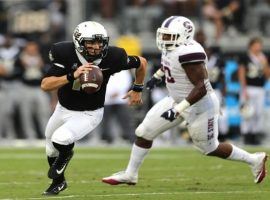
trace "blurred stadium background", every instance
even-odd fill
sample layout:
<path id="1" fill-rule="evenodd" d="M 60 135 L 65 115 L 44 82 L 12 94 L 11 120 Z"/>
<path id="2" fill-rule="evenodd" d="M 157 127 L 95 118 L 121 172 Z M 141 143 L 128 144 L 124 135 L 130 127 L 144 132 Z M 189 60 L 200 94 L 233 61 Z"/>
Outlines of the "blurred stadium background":
<path id="1" fill-rule="evenodd" d="M 43 73 L 49 68 L 48 52 L 52 43 L 72 39 L 72 33 L 76 25 L 82 21 L 91 20 L 97 21 L 104 25 L 110 35 L 110 44 L 123 47 L 131 54 L 142 55 L 148 59 L 149 65 L 149 71 L 147 79 L 149 79 L 154 70 L 158 68 L 160 54 L 155 44 L 155 31 L 165 18 L 172 15 L 183 15 L 194 21 L 197 30 L 205 35 L 205 42 L 208 47 L 218 48 L 224 62 L 225 85 L 227 89 L 223 101 L 223 106 L 227 114 L 225 122 L 228 126 L 224 139 L 228 139 L 243 144 L 239 126 L 241 121 L 239 98 L 240 85 L 236 76 L 239 56 L 246 52 L 249 39 L 255 36 L 262 37 L 264 50 L 269 59 L 270 51 L 270 0 L 147 0 L 4 0 L 0 0 L 0 118 L 0 146 L 24 146 L 43 145 L 43 137 L 44 128 L 57 100 L 54 93 L 44 94 L 38 86 Z M 134 129 L 140 122 L 149 108 L 155 102 L 167 93 L 162 86 L 150 92 L 144 91 L 144 106 L 129 109 L 131 123 L 128 135 L 123 132 L 117 116 L 113 116 L 114 120 L 109 122 L 109 128 L 102 130 L 102 125 L 85 139 L 81 141 L 82 145 L 90 146 L 103 145 L 129 145 L 133 138 Z M 155 145 L 189 145 L 189 139 L 184 124 L 163 135 L 156 141 Z M 269 145 L 270 124 L 266 122 L 270 121 L 270 83 L 266 83 L 265 87 L 266 93 L 264 115 L 264 129 L 262 145 Z M 120 81 L 112 86 L 112 91 L 116 89 L 120 85 Z M 25 60 L 21 64 L 18 59 Z"/>

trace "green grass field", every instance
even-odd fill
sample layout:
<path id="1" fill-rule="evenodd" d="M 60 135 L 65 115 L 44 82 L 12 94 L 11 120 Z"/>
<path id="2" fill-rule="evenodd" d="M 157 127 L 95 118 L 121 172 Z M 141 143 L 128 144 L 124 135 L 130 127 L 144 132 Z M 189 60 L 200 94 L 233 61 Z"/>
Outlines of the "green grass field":
<path id="1" fill-rule="evenodd" d="M 68 183 L 68 189 L 55 197 L 45 197 L 40 194 L 44 191 L 49 184 L 49 180 L 46 175 L 48 168 L 45 156 L 44 149 L 37 148 L 29 149 L 18 148 L 20 149 L 0 149 L 0 200 L 9 200 L 13 199 L 20 200 L 24 199 L 28 200 L 51 199 L 77 199 L 79 200 L 90 199 L 139 200 L 177 200 L 181 199 L 186 200 L 218 200 L 222 199 L 241 200 L 270 199 L 270 181 L 268 176 L 263 183 L 257 185 L 253 183 L 253 179 L 250 169 L 246 164 L 228 161 L 210 157 L 203 156 L 193 148 L 153 149 L 148 156 L 143 165 L 140 172 L 139 183 L 135 186 L 119 185 L 121 186 L 111 186 L 101 182 L 101 178 L 109 175 L 120 170 L 124 169 L 128 161 L 130 149 L 126 148 L 119 149 L 115 148 L 76 148 L 74 156 L 66 172 L 66 176 Z M 265 150 L 270 154 L 270 149 L 248 148 L 252 152 Z"/>

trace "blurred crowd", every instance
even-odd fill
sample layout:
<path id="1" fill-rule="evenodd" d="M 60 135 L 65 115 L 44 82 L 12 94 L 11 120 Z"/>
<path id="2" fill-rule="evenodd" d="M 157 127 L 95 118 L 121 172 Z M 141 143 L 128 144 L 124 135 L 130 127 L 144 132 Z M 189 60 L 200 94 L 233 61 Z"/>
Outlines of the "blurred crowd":
<path id="1" fill-rule="evenodd" d="M 0 1 L 1 16 L 0 21 L 1 32 L 0 39 L 0 100 L 1 104 L 0 113 L 0 132 L 1 138 L 13 139 L 17 138 L 38 139 L 44 138 L 44 130 L 52 110 L 57 101 L 54 94 L 47 94 L 40 89 L 41 80 L 44 74 L 50 65 L 48 55 L 51 44 L 60 41 L 65 40 L 66 1 Z"/>
<path id="2" fill-rule="evenodd" d="M 172 15 L 182 15 L 191 19 L 195 22 L 196 26 L 202 28 L 206 33 L 208 35 L 207 42 L 211 44 L 222 44 L 222 37 L 235 37 L 243 35 L 252 35 L 269 36 L 270 16 L 270 0 L 103 0 L 99 1 L 93 0 L 91 1 L 87 1 L 86 7 L 90 8 L 90 12 L 85 12 L 88 19 L 98 19 L 102 21 L 111 28 L 111 34 L 134 34 L 134 33 L 140 37 L 155 37 L 155 33 L 156 29 L 165 18 Z"/>
<path id="3" fill-rule="evenodd" d="M 148 79 L 160 67 L 159 52 L 147 47 L 155 45 L 155 31 L 165 18 L 172 15 L 183 15 L 194 21 L 197 29 L 195 38 L 206 50 L 209 62 L 208 67 L 210 80 L 221 102 L 220 135 L 220 140 L 241 140 L 244 144 L 258 145 L 264 142 L 269 130 L 264 120 L 270 118 L 270 88 L 268 80 L 268 72 L 261 70 L 256 72 L 254 67 L 252 72 L 238 70 L 242 67 L 247 70 L 250 65 L 249 59 L 253 60 L 259 66 L 268 65 L 270 48 L 264 48 L 264 39 L 270 36 L 270 0 L 124 0 L 87 0 L 78 2 L 85 12 L 80 13 L 81 21 L 90 20 L 96 20 L 103 24 L 107 29 L 111 38 L 110 44 L 124 47 L 129 54 L 143 55 L 148 59 L 149 67 Z M 12 1 L 0 1 L 0 111 L 0 138 L 13 139 L 43 139 L 45 126 L 57 101 L 55 93 L 45 93 L 40 88 L 40 82 L 44 74 L 50 65 L 48 53 L 52 43 L 71 39 L 69 19 L 72 14 L 70 5 L 72 0 L 42 0 L 38 1 L 14 0 Z M 156 102 L 168 94 L 163 84 L 151 91 L 144 91 L 144 106 L 131 108 L 121 98 L 128 90 L 132 83 L 132 70 L 114 75 L 108 85 L 105 106 L 105 115 L 97 134 L 90 136 L 89 140 L 96 138 L 102 143 L 106 144 L 123 143 L 129 144 L 133 141 L 135 128 L 143 118 L 147 110 Z M 163 134 L 155 143 L 181 144 L 190 142 L 184 123 L 181 126 Z M 249 39 L 240 44 L 245 47 L 239 51 L 224 49 L 223 38 L 230 37 L 239 38 L 243 35 Z M 244 86 L 243 79 L 246 72 L 249 78 L 259 78 L 261 85 L 255 85 L 248 80 Z M 259 102 L 249 101 L 254 95 L 261 98 Z M 243 98 L 243 88 L 247 86 L 251 86 L 244 93 L 250 93 Z M 153 43 L 145 45 L 146 40 Z M 255 89 L 259 86 L 259 92 Z"/>

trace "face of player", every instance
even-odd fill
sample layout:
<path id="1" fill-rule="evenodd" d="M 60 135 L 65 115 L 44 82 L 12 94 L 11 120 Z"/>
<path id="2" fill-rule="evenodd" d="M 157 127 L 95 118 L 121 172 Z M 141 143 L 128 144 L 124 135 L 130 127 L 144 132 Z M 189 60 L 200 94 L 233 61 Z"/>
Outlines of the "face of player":
<path id="1" fill-rule="evenodd" d="M 162 36 L 162 40 L 165 41 L 174 41 L 176 39 L 176 35 L 167 34 L 163 34 Z M 168 47 L 172 46 L 172 44 L 166 44 L 166 47 Z"/>
<path id="2" fill-rule="evenodd" d="M 255 44 L 254 42 L 250 48 L 251 51 L 255 54 L 261 53 L 262 51 L 262 43 L 260 42 L 255 42 Z"/>
<path id="3" fill-rule="evenodd" d="M 38 45 L 34 42 L 29 42 L 26 46 L 24 51 L 28 54 L 32 56 L 35 56 L 39 54 L 39 50 Z"/>
<path id="4" fill-rule="evenodd" d="M 162 39 L 165 41 L 169 41 L 173 39 L 175 39 L 175 37 L 170 34 L 163 34 Z"/>
<path id="5" fill-rule="evenodd" d="M 84 45 L 89 55 L 93 56 L 97 56 L 97 55 L 101 54 L 102 49 L 103 47 L 103 43 L 99 41 L 95 40 L 96 41 L 85 41 Z"/>

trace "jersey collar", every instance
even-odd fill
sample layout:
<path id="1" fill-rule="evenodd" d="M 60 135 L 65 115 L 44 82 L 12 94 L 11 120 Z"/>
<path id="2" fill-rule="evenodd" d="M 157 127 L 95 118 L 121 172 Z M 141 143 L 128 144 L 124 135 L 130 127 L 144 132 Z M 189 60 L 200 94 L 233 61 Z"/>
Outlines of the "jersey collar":
<path id="1" fill-rule="evenodd" d="M 88 62 L 77 50 L 76 48 L 75 50 L 76 54 L 81 63 L 84 64 L 88 63 Z M 103 59 L 97 59 L 93 61 L 94 66 L 95 65 L 99 65 L 102 60 Z"/>

